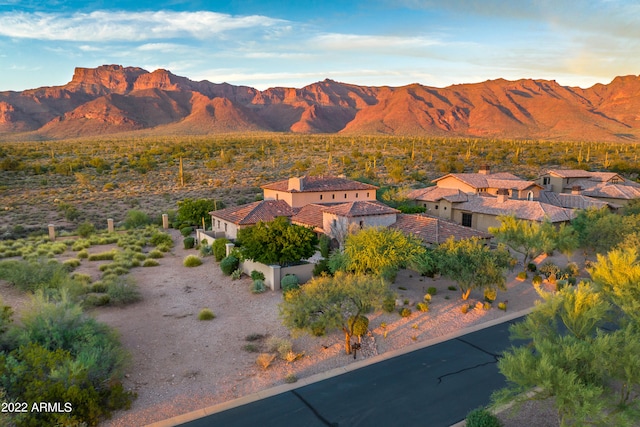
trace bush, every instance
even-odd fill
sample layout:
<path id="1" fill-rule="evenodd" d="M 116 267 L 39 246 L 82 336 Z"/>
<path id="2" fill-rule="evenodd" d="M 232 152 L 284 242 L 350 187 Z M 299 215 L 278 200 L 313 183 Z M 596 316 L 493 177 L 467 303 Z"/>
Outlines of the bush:
<path id="1" fill-rule="evenodd" d="M 263 280 L 259 279 L 257 279 L 253 281 L 251 289 L 251 292 L 255 294 L 262 293 L 266 291 L 266 288 Z"/>
<path id="2" fill-rule="evenodd" d="M 528 263 L 527 268 L 528 271 L 531 272 L 536 272 L 537 268 L 537 266 L 533 263 Z"/>
<path id="3" fill-rule="evenodd" d="M 151 223 L 151 219 L 146 213 L 139 210 L 129 210 L 126 215 L 124 223 L 125 228 L 129 229 L 142 228 Z"/>
<path id="4" fill-rule="evenodd" d="M 543 280 L 541 276 L 538 274 L 537 274 L 533 277 L 532 282 L 532 284 L 537 286 L 541 285 Z"/>
<path id="5" fill-rule="evenodd" d="M 429 310 L 429 306 L 428 304 L 424 302 L 421 302 L 416 304 L 416 308 L 421 312 L 426 312 Z"/>
<path id="6" fill-rule="evenodd" d="M 221 271 L 226 275 L 229 276 L 236 270 L 238 269 L 239 265 L 239 259 L 232 255 L 230 255 L 224 258 L 223 258 L 220 264 Z"/>
<path id="7" fill-rule="evenodd" d="M 545 262 L 539 269 L 540 273 L 544 274 L 548 279 L 551 275 L 556 275 L 560 272 L 560 268 L 555 264 L 551 262 Z"/>
<path id="8" fill-rule="evenodd" d="M 451 291 L 457 291 L 457 287 L 452 285 L 450 287 L 449 285 L 447 289 Z"/>
<path id="9" fill-rule="evenodd" d="M 237 280 L 241 278 L 242 276 L 242 271 L 239 269 L 237 269 L 233 271 L 231 275 L 232 280 Z"/>
<path id="10" fill-rule="evenodd" d="M 100 293 L 92 293 L 88 294 L 87 293 L 84 303 L 87 306 L 94 306 L 94 307 L 106 305 L 110 303 L 110 298 L 108 294 Z"/>
<path id="11" fill-rule="evenodd" d="M 265 279 L 265 277 L 263 273 L 259 271 L 255 270 L 252 270 L 250 274 L 251 279 L 255 281 L 256 280 L 260 280 L 264 281 Z"/>
<path id="12" fill-rule="evenodd" d="M 281 359 L 286 359 L 287 355 L 292 351 L 292 342 L 286 338 L 274 337 L 269 338 L 266 343 L 267 347 L 270 352 L 275 352 L 279 355 Z"/>
<path id="13" fill-rule="evenodd" d="M 330 276 L 331 274 L 331 270 L 329 267 L 329 262 L 327 259 L 323 259 L 318 261 L 315 265 L 312 273 L 314 277 L 325 275 Z"/>
<path id="14" fill-rule="evenodd" d="M 213 251 L 212 246 L 209 245 L 205 243 L 202 243 L 200 247 L 200 255 L 203 257 L 209 256 L 213 254 Z"/>
<path id="15" fill-rule="evenodd" d="M 151 237 L 149 241 L 150 244 L 157 247 L 158 246 L 164 244 L 169 245 L 169 247 L 173 247 L 173 241 L 172 237 L 168 234 L 163 232 L 156 231 Z"/>
<path id="16" fill-rule="evenodd" d="M 68 271 L 70 272 L 81 265 L 81 261 L 78 259 L 68 259 L 63 262 L 63 264 L 67 270 Z"/>
<path id="17" fill-rule="evenodd" d="M 142 267 L 152 267 L 159 266 L 159 262 L 155 259 L 150 259 L 152 258 L 145 260 L 142 265 Z"/>
<path id="18" fill-rule="evenodd" d="M 92 254 L 91 253 L 88 257 L 88 261 L 92 261 L 113 260 L 116 255 L 119 251 L 115 249 L 112 249 L 112 250 L 104 252 Z M 80 253 L 79 252 L 78 257 L 80 257 Z"/>
<path id="19" fill-rule="evenodd" d="M 198 316 L 198 320 L 204 321 L 209 320 L 211 320 L 215 318 L 215 313 L 214 315 L 213 311 L 208 308 L 204 308 L 199 312 Z"/>
<path id="20" fill-rule="evenodd" d="M 299 289 L 299 281 L 297 276 L 293 274 L 286 274 L 281 280 L 281 286 L 282 290 L 284 293 L 288 292 L 292 290 Z"/>
<path id="21" fill-rule="evenodd" d="M 157 249 L 152 249 L 148 254 L 148 258 L 157 259 L 163 258 L 164 257 L 164 253 L 161 251 Z"/>
<path id="22" fill-rule="evenodd" d="M 404 318 L 411 316 L 412 312 L 410 308 L 406 307 L 402 308 L 399 311 L 400 316 Z"/>
<path id="23" fill-rule="evenodd" d="M 261 367 L 266 370 L 276 358 L 276 355 L 267 353 L 261 353 L 261 354 L 257 356 L 256 361 L 257 365 Z"/>
<path id="24" fill-rule="evenodd" d="M 217 262 L 221 261 L 225 258 L 226 254 L 226 244 L 231 242 L 228 239 L 224 238 L 217 238 L 212 245 L 213 253 L 214 256 Z"/>
<path id="25" fill-rule="evenodd" d="M 195 238 L 190 236 L 191 237 L 186 237 L 183 241 L 184 249 L 190 249 L 194 248 L 195 244 Z"/>
<path id="26" fill-rule="evenodd" d="M 506 311 L 507 309 L 507 303 L 505 302 L 502 302 L 498 303 L 498 308 L 503 311 Z"/>
<path id="27" fill-rule="evenodd" d="M 437 294 L 437 289 L 434 287 L 430 287 L 427 289 L 427 293 L 432 296 Z"/>
<path id="28" fill-rule="evenodd" d="M 521 280 L 525 280 L 528 276 L 526 271 L 522 271 L 517 274 L 517 278 Z"/>
<path id="29" fill-rule="evenodd" d="M 110 305 L 124 305 L 136 302 L 140 300 L 141 296 L 139 292 L 138 287 L 132 279 L 127 280 L 121 279 L 108 283 L 106 291 L 110 299 Z"/>
<path id="30" fill-rule="evenodd" d="M 484 291 L 484 298 L 486 302 L 492 303 L 497 297 L 497 290 L 494 288 L 486 288 Z"/>
<path id="31" fill-rule="evenodd" d="M 198 256 L 194 255 L 189 255 L 184 259 L 183 264 L 186 267 L 196 267 L 202 265 L 202 261 Z"/>
<path id="32" fill-rule="evenodd" d="M 193 231 L 193 227 L 189 226 L 188 226 L 180 229 L 180 233 L 181 233 L 183 237 L 187 237 L 191 235 Z"/>
<path id="33" fill-rule="evenodd" d="M 461 306 L 461 309 L 460 307 L 462 313 L 464 314 L 468 313 L 468 312 L 470 308 L 469 304 L 465 304 Z"/>
<path id="34" fill-rule="evenodd" d="M 388 313 L 390 313 L 394 311 L 396 306 L 395 301 L 395 296 L 391 294 L 389 294 L 383 301 L 382 306 L 383 310 Z"/>
<path id="35" fill-rule="evenodd" d="M 502 427 L 502 424 L 498 418 L 493 414 L 487 410 L 483 408 L 478 408 L 473 410 L 467 415 L 466 420 L 466 427 Z"/>
<path id="36" fill-rule="evenodd" d="M 320 236 L 319 241 L 319 248 L 321 255 L 325 259 L 329 257 L 330 248 L 331 244 L 331 239 L 326 235 L 324 234 Z"/>
<path id="37" fill-rule="evenodd" d="M 255 344 L 250 343 L 243 346 L 243 350 L 248 351 L 246 352 L 256 353 L 260 351 L 259 346 L 258 346 Z"/>
<path id="38" fill-rule="evenodd" d="M 77 227 L 76 232 L 79 236 L 84 237 L 88 237 L 95 232 L 95 226 L 91 223 L 87 221 L 82 223 Z"/>
<path id="39" fill-rule="evenodd" d="M 561 271 L 561 274 L 566 277 L 574 277 L 578 275 L 579 271 L 579 266 L 574 262 L 570 262 L 566 267 L 566 268 Z"/>
<path id="40" fill-rule="evenodd" d="M 161 243 L 155 248 L 158 250 L 164 253 L 169 252 L 173 245 L 172 244 L 170 245 L 166 243 Z"/>
<path id="41" fill-rule="evenodd" d="M 358 336 L 362 336 L 366 334 L 368 330 L 369 323 L 369 319 L 365 316 L 359 315 L 355 320 L 352 327 L 353 335 Z M 352 324 L 350 323 L 354 321 L 353 315 L 352 317 L 348 319 L 348 324 Z"/>
<path id="42" fill-rule="evenodd" d="M 296 375 L 291 373 L 286 376 L 285 375 L 284 381 L 289 384 L 297 382 L 298 379 Z"/>

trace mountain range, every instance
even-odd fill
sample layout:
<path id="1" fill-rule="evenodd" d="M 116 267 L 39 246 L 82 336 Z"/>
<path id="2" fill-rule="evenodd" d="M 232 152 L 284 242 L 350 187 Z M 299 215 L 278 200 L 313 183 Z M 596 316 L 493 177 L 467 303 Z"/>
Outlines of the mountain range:
<path id="1" fill-rule="evenodd" d="M 161 69 L 149 72 L 141 68 L 105 65 L 95 68 L 76 68 L 71 81 L 64 85 L 17 91 L 0 91 L 0 137 L 4 139 L 61 139 L 146 130 L 155 134 L 205 134 L 256 131 L 307 133 L 372 134 L 594 141 L 636 141 L 640 136 L 640 76 L 617 77 L 609 84 L 598 84 L 586 89 L 559 85 L 556 81 L 524 79 L 516 81 L 496 80 L 438 88 L 415 84 L 398 87 L 352 85 L 327 79 L 301 88 L 276 87 L 261 91 L 250 87 L 191 80 Z"/>

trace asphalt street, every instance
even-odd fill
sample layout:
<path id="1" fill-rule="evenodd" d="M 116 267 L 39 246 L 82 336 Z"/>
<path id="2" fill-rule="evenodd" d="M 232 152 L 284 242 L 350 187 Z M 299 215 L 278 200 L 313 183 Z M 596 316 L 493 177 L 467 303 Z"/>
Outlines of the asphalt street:
<path id="1" fill-rule="evenodd" d="M 469 410 L 489 404 L 491 393 L 505 386 L 505 379 L 498 371 L 496 363 L 501 352 L 512 345 L 508 330 L 509 326 L 522 319 L 516 319 L 406 354 L 392 358 L 334 377 L 251 403 L 182 424 L 181 427 L 198 427 L 211 426 L 240 427 L 251 426 L 274 427 L 303 426 L 307 427 L 344 426 L 412 426 L 447 427 L 464 419 Z"/>

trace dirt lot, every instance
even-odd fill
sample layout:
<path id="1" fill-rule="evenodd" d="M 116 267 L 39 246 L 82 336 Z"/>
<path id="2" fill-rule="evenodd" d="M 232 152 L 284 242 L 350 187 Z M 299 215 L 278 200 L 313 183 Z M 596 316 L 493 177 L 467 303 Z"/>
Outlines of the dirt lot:
<path id="1" fill-rule="evenodd" d="M 131 362 L 125 381 L 126 387 L 135 390 L 138 396 L 131 410 L 117 413 L 104 426 L 139 426 L 222 402 L 285 383 L 285 377 L 293 373 L 298 379 L 352 363 L 354 358 L 344 354 L 343 334 L 336 332 L 320 338 L 307 336 L 291 337 L 289 331 L 280 324 L 277 307 L 282 297 L 280 292 L 267 292 L 255 295 L 250 292 L 251 279 L 245 277 L 235 281 L 223 275 L 213 257 L 206 257 L 202 266 L 187 269 L 182 263 L 185 256 L 197 252 L 182 250 L 180 233 L 171 230 L 177 246 L 160 261 L 159 267 L 133 269 L 130 274 L 140 286 L 142 301 L 123 308 L 111 307 L 95 308 L 90 314 L 119 330 L 123 345 L 131 352 Z M 460 308 L 464 304 L 474 304 L 482 299 L 481 292 L 473 292 L 468 302 L 462 302 L 459 292 L 447 289 L 454 284 L 444 279 L 425 278 L 407 270 L 400 272 L 393 287 L 397 291 L 400 305 L 407 301 L 413 312 L 409 318 L 402 318 L 396 313 L 377 313 L 370 316 L 370 333 L 363 343 L 363 351 L 358 353 L 359 360 L 441 336 L 530 307 L 538 297 L 530 282 L 521 282 L 514 279 L 515 273 L 509 275 L 507 291 L 498 293 L 498 301 L 507 301 L 507 312 L 494 308 L 486 310 L 476 308 L 463 315 Z M 266 371 L 255 363 L 258 353 L 245 350 L 246 344 L 254 344 L 260 351 L 265 350 L 265 339 L 249 342 L 245 338 L 252 334 L 292 339 L 294 351 L 304 356 L 292 363 L 277 358 Z M 3 283 L 0 292 L 5 302 L 18 310 L 27 298 Z M 427 313 L 418 312 L 415 308 L 431 285 L 438 289 Z M 97 264 L 85 260 L 77 271 L 98 275 Z M 198 321 L 198 312 L 209 307 L 217 317 L 210 321 Z M 105 248 L 93 247 L 89 252 L 99 252 Z M 506 425 L 519 425 L 515 418 Z"/>

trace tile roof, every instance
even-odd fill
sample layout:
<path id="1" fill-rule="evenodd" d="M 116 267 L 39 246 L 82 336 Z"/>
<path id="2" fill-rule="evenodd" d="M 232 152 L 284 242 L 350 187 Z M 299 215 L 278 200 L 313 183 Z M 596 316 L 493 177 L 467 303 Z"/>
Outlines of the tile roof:
<path id="1" fill-rule="evenodd" d="M 339 216 L 350 217 L 381 215 L 399 213 L 400 211 L 377 201 L 355 201 L 353 202 L 343 203 L 330 206 L 326 206 L 322 208 L 322 212 L 332 213 Z"/>
<path id="2" fill-rule="evenodd" d="M 488 239 L 492 237 L 490 234 L 457 224 L 453 222 L 422 214 L 398 214 L 396 223 L 390 226 L 392 227 L 414 235 L 422 240 L 426 243 L 434 244 L 438 244 L 442 243 L 452 236 L 457 240 L 468 239 L 474 237 Z"/>
<path id="3" fill-rule="evenodd" d="M 591 177 L 591 172 L 579 169 L 550 169 L 545 172 L 545 174 L 549 174 L 557 176 L 563 178 L 587 178 Z"/>
<path id="4" fill-rule="evenodd" d="M 603 183 L 601 183 L 591 187 L 583 187 L 582 194 L 587 196 L 599 198 L 605 198 L 629 200 L 640 198 L 640 188 L 632 185 Z"/>
<path id="5" fill-rule="evenodd" d="M 556 193 L 549 191 L 541 191 L 540 194 L 539 201 L 545 203 L 565 208 L 574 209 L 583 209 L 596 208 L 598 209 L 607 206 L 617 208 L 620 206 L 581 194 L 573 195 L 575 194 Z"/>
<path id="6" fill-rule="evenodd" d="M 523 189 L 535 184 L 535 182 L 523 180 L 515 175 L 507 172 L 487 174 L 475 173 L 452 173 L 431 181 L 436 183 L 445 178 L 449 177 L 453 177 L 475 188 L 514 188 Z"/>
<path id="7" fill-rule="evenodd" d="M 504 201 L 500 201 L 494 197 L 471 196 L 468 201 L 459 204 L 454 207 L 457 209 L 477 213 L 499 216 L 500 215 L 515 215 L 516 218 L 534 221 L 542 221 L 547 218 L 553 223 L 569 221 L 574 217 L 572 210 L 537 201 L 508 199 Z"/>
<path id="8" fill-rule="evenodd" d="M 361 190 L 374 190 L 378 188 L 376 186 L 355 181 L 340 177 L 330 176 L 305 176 L 300 178 L 302 185 L 302 190 L 289 190 L 289 180 L 284 180 L 268 184 L 261 186 L 262 189 L 266 189 L 285 192 L 309 192 L 332 191 Z"/>
<path id="9" fill-rule="evenodd" d="M 259 221 L 268 222 L 280 216 L 291 217 L 295 212 L 284 200 L 264 200 L 239 206 L 227 208 L 210 212 L 210 215 L 233 223 L 237 225 L 250 225 L 258 223 Z"/>
<path id="10" fill-rule="evenodd" d="M 296 214 L 291 217 L 291 222 L 296 223 L 300 225 L 311 226 L 322 229 L 324 225 L 323 222 L 323 216 L 322 209 L 327 207 L 326 205 L 314 204 L 308 204 L 301 208 Z"/>
<path id="11" fill-rule="evenodd" d="M 407 199 L 414 200 L 436 202 L 442 199 L 452 202 L 461 202 L 467 200 L 467 194 L 457 189 L 446 188 L 434 186 L 413 190 L 407 194 Z"/>

